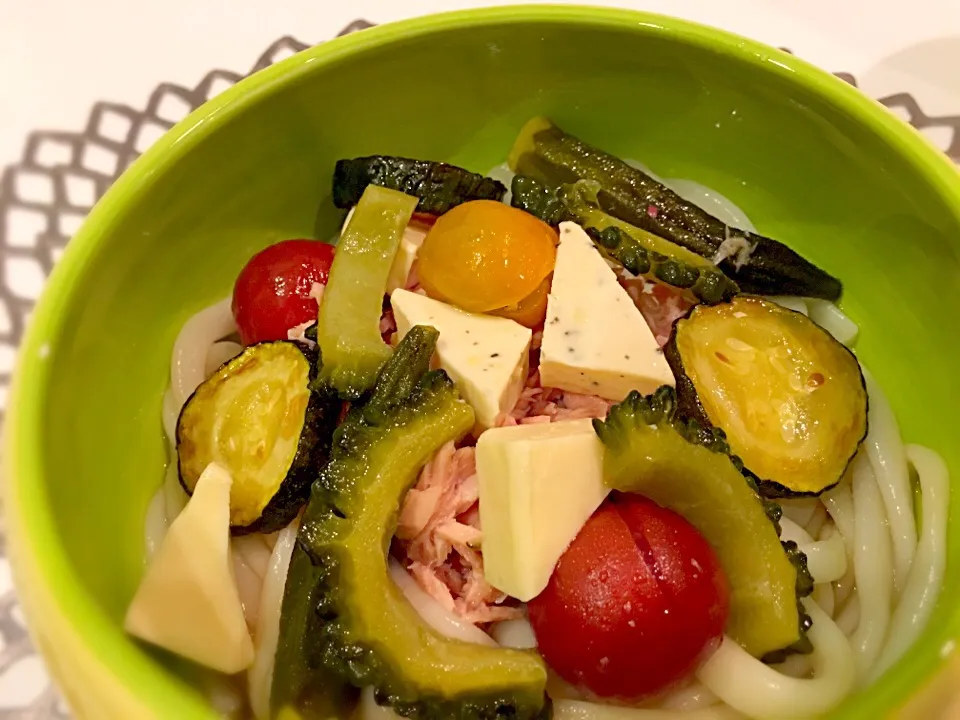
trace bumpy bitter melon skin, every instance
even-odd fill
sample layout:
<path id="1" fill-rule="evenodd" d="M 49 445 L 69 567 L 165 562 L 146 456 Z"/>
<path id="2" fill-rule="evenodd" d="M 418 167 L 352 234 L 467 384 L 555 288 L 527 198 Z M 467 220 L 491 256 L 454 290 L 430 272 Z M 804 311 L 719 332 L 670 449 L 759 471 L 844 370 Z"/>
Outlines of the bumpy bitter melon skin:
<path id="1" fill-rule="evenodd" d="M 368 185 L 373 184 L 399 191 L 419 198 L 417 212 L 440 215 L 460 204 L 475 200 L 489 200 L 500 201 L 506 193 L 506 187 L 498 181 L 446 163 L 387 156 L 370 156 L 358 158 L 341 160 L 336 163 L 333 182 L 333 201 L 338 208 L 345 209 L 355 205 Z"/>
<path id="2" fill-rule="evenodd" d="M 515 173 L 531 177 L 549 185 L 562 185 L 587 180 L 598 183 L 600 206 L 613 216 L 679 245 L 711 261 L 732 236 L 739 238 L 741 248 L 750 252 L 724 258 L 719 267 L 745 291 L 762 295 L 801 295 L 837 301 L 844 290 L 841 282 L 782 243 L 767 237 L 730 227 L 640 170 L 566 133 L 547 119 L 540 116 L 531 120 L 523 127 L 510 153 L 509 166 Z"/>
<path id="3" fill-rule="evenodd" d="M 763 295 L 802 295 L 836 301 L 842 294 L 841 282 L 785 245 L 771 238 L 729 227 L 643 172 L 563 131 L 546 118 L 538 117 L 528 122 L 521 131 L 510 154 L 509 165 L 515 173 L 529 176 L 549 185 L 564 185 L 586 180 L 598 183 L 600 206 L 611 215 L 712 260 L 732 236 L 739 238 L 742 248 L 750 250 L 745 256 L 727 257 L 720 262 L 720 268 L 745 291 Z"/>
<path id="4" fill-rule="evenodd" d="M 606 420 L 594 420 L 595 431 L 606 447 L 605 476 L 611 489 L 641 494 L 682 515 L 702 533 L 718 555 L 731 586 L 731 604 L 727 632 L 748 651 L 770 663 L 781 660 L 786 654 L 813 650 L 805 633 L 812 623 L 799 601 L 813 591 L 813 582 L 806 565 L 806 558 L 793 542 L 780 542 L 780 506 L 758 494 L 756 477 L 731 453 L 723 432 L 678 416 L 675 389 L 665 386 L 645 398 L 635 391 L 610 410 Z"/>
<path id="5" fill-rule="evenodd" d="M 532 178 L 519 175 L 513 179 L 511 205 L 525 211 L 552 225 L 571 220 L 582 226 L 603 254 L 635 275 L 643 276 L 687 292 L 695 302 L 715 303 L 731 297 L 739 290 L 736 283 L 710 262 L 687 249 L 614 217 L 602 209 L 597 198 L 598 184 L 588 181 L 581 181 L 562 187 L 549 187 Z"/>
<path id="6" fill-rule="evenodd" d="M 405 716 L 422 720 L 508 718 L 531 719 L 549 712 L 545 698 L 546 667 L 536 653 L 476 645 L 443 637 L 425 624 L 388 576 L 387 553 L 395 530 L 400 500 L 430 457 L 446 443 L 464 436 L 474 425 L 474 411 L 462 401 L 445 372 L 428 370 L 438 334 L 432 328 L 416 327 L 408 333 L 382 371 L 370 399 L 352 409 L 336 433 L 331 458 L 315 484 L 301 527 L 288 581 L 281 627 L 281 646 L 294 652 L 278 655 L 273 690 L 274 708 L 290 702 L 316 674 L 338 677 L 345 685 L 376 688 L 378 700 Z M 304 613 L 293 597 L 309 602 L 314 611 Z M 292 675 L 280 669 L 291 660 L 300 668 Z M 307 632 L 310 639 L 297 646 L 296 635 Z M 315 583 L 311 593 L 303 592 L 304 584 Z"/>

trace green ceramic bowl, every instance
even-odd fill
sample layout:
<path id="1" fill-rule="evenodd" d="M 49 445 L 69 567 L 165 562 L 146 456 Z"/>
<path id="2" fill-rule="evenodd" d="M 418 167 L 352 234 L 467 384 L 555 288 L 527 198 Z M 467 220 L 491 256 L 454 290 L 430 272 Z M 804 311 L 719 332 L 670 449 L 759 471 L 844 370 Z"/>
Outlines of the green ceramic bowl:
<path id="1" fill-rule="evenodd" d="M 212 718 L 200 694 L 173 662 L 134 643 L 122 633 L 121 620 L 143 569 L 143 520 L 148 501 L 161 481 L 165 459 L 160 417 L 173 338 L 188 315 L 228 293 L 241 266 L 256 250 L 286 237 L 331 237 L 338 216 L 330 201 L 331 171 L 338 157 L 382 153 L 443 159 L 483 172 L 502 161 L 522 123 L 537 112 L 621 155 L 641 159 L 662 176 L 693 178 L 722 192 L 747 211 L 762 232 L 783 239 L 846 282 L 845 308 L 862 327 L 858 350 L 891 397 L 906 438 L 938 449 L 960 479 L 960 444 L 955 443 L 960 384 L 956 367 L 960 325 L 960 178 L 946 159 L 886 110 L 831 76 L 779 51 L 722 32 L 667 18 L 613 10 L 544 6 L 475 11 L 432 17 L 364 31 L 301 53 L 238 84 L 182 121 L 135 164 L 99 203 L 55 270 L 23 346 L 7 422 L 5 453 L 7 518 L 16 576 L 35 638 L 78 715 L 83 718 Z M 872 718 L 901 704 L 941 667 L 940 647 L 960 635 L 960 533 L 953 532 L 944 598 L 920 643 L 874 689 L 848 701 L 837 717 Z"/>

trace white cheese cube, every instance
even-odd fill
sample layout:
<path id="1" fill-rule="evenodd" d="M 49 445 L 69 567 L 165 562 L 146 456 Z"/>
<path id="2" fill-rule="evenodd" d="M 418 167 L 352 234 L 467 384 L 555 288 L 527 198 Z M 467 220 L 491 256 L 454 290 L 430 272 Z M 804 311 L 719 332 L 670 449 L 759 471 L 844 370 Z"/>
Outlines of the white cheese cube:
<path id="1" fill-rule="evenodd" d="M 388 295 L 397 289 L 405 287 L 420 248 L 425 240 L 428 230 L 426 226 L 416 223 L 411 223 L 406 228 L 401 239 L 388 279 L 386 290 Z"/>
<path id="2" fill-rule="evenodd" d="M 235 579 L 230 551 L 229 508 L 232 480 L 228 472 L 212 463 L 201 474 L 192 497 L 172 524 L 147 571 L 127 612 L 124 628 L 131 634 L 203 665 L 228 674 L 234 674 L 250 666 L 254 657 L 253 643 L 247 627 Z"/>
<path id="3" fill-rule="evenodd" d="M 397 326 L 397 335 L 400 340 L 415 325 L 433 326 L 439 333 L 437 355 L 439 364 L 453 379 L 463 397 L 474 408 L 480 429 L 492 427 L 501 413 L 509 412 L 517 402 L 528 374 L 531 331 L 509 319 L 469 313 L 419 294 L 400 289 L 391 294 L 391 303 Z"/>
<path id="4" fill-rule="evenodd" d="M 592 395 L 619 402 L 633 389 L 648 394 L 663 385 L 675 385 L 674 376 L 653 334 L 642 315 L 584 230 L 574 223 L 566 222 L 560 224 L 560 241 L 551 289 L 541 350 L 540 377 L 543 386 Z"/>
<path id="5" fill-rule="evenodd" d="M 607 495 L 608 490 L 603 481 L 603 448 L 589 419 L 542 424 L 533 424 L 491 429 L 480 436 L 476 450 L 485 580 L 499 590 L 524 602 L 534 598 L 546 587 L 557 561 Z"/>

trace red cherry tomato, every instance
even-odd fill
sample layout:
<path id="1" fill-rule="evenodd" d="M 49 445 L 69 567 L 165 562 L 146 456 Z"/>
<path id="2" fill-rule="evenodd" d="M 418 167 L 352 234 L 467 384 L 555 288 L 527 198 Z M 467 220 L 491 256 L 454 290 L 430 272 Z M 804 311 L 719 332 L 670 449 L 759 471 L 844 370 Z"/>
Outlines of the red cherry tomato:
<path id="1" fill-rule="evenodd" d="M 420 224 L 427 227 L 433 227 L 439 216 L 426 213 L 414 212 L 411 219 L 411 222 Z"/>
<path id="2" fill-rule="evenodd" d="M 729 588 L 713 550 L 695 528 L 677 514 L 637 495 L 619 495 L 605 502 L 589 520 L 560 559 L 546 589 L 527 606 L 540 653 L 557 674 L 572 685 L 600 696 L 634 702 L 660 694 L 691 674 L 719 644 L 728 615 Z"/>
<path id="3" fill-rule="evenodd" d="M 326 284 L 334 255 L 334 246 L 315 240 L 296 239 L 283 241 L 267 248 L 253 257 L 241 271 L 235 284 L 232 302 L 232 309 L 242 341 L 246 345 L 266 341 L 286 339 L 288 329 L 317 318 L 318 304 L 310 292 L 314 283 Z"/>

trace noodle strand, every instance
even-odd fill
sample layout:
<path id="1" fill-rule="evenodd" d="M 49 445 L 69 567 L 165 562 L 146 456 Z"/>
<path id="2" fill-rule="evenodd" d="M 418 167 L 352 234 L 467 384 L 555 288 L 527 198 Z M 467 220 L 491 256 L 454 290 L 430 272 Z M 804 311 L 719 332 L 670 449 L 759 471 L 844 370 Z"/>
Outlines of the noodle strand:
<path id="1" fill-rule="evenodd" d="M 807 565 L 815 583 L 826 584 L 834 582 L 842 578 L 847 570 L 847 558 L 845 545 L 842 538 L 838 533 L 827 539 L 799 545 L 799 549 L 807 556 Z"/>
<path id="2" fill-rule="evenodd" d="M 165 500 L 164 504 L 168 526 L 172 523 L 185 507 L 188 499 L 186 492 L 180 482 L 179 477 L 178 463 L 177 463 L 175 451 L 168 465 L 162 489 Z"/>
<path id="3" fill-rule="evenodd" d="M 869 671 L 876 660 L 883 646 L 890 620 L 892 593 L 892 566 L 890 536 L 886 526 L 882 496 L 866 456 L 862 454 L 854 460 L 853 477 L 853 496 L 856 518 L 855 576 L 860 600 L 860 616 L 858 625 L 850 640 L 856 655 L 857 677 L 861 683 L 866 680 Z"/>
<path id="4" fill-rule="evenodd" d="M 833 617 L 836 605 L 835 594 L 832 583 L 823 583 L 815 586 L 812 596 L 813 599 L 827 615 Z"/>
<path id="5" fill-rule="evenodd" d="M 950 489 L 948 471 L 943 459 L 933 451 L 917 445 L 910 445 L 906 447 L 907 456 L 919 475 L 922 494 L 922 534 L 905 587 L 891 622 L 886 645 L 870 677 L 874 680 L 893 665 L 917 639 L 930 617 L 941 589 L 946 562 L 946 536 Z"/>
<path id="6" fill-rule="evenodd" d="M 162 404 L 162 420 L 164 432 L 169 443 L 173 446 L 176 442 L 176 430 L 179 414 L 181 409 L 177 404 L 172 391 L 169 387 L 164 394 Z"/>
<path id="7" fill-rule="evenodd" d="M 171 388 L 176 407 L 181 409 L 188 398 L 206 377 L 206 362 L 209 349 L 217 341 L 234 332 L 236 327 L 231 308 L 231 298 L 227 297 L 192 316 L 184 325 L 175 342 L 172 356 L 171 379 Z"/>
<path id="8" fill-rule="evenodd" d="M 240 354 L 243 350 L 243 346 L 232 341 L 219 341 L 212 345 L 207 352 L 205 363 L 205 378 L 210 376 L 225 363 Z"/>
<path id="9" fill-rule="evenodd" d="M 869 372 L 863 369 L 870 404 L 868 416 L 869 431 L 864 445 L 885 505 L 893 546 L 893 569 L 894 587 L 897 597 L 902 592 L 918 543 L 913 507 L 913 498 L 905 452 L 896 418 L 883 392 Z"/>
<path id="10" fill-rule="evenodd" d="M 855 678 L 855 663 L 853 650 L 834 622 L 811 599 L 805 598 L 802 603 L 814 622 L 808 633 L 814 649 L 810 657 L 814 677 L 810 679 L 799 679 L 786 676 L 751 656 L 733 640 L 725 638 L 720 647 L 698 671 L 697 676 L 703 684 L 731 707 L 751 718 L 785 720 L 815 717 L 827 712 L 840 703 L 852 688 Z"/>
<path id="11" fill-rule="evenodd" d="M 854 594 L 848 601 L 846 605 L 840 613 L 836 620 L 838 628 L 848 637 L 852 635 L 856 629 L 859 623 L 860 613 L 860 602 L 858 594 Z"/>
<path id="12" fill-rule="evenodd" d="M 851 484 L 848 480 L 849 472 L 841 483 L 821 496 L 823 503 L 835 524 L 846 545 L 848 557 L 852 562 L 855 554 L 855 543 L 856 521 L 853 502 Z"/>
<path id="13" fill-rule="evenodd" d="M 270 720 L 270 697 L 276 652 L 279 639 L 280 616 L 287 574 L 299 527 L 299 519 L 295 520 L 280 532 L 270 557 L 261 592 L 260 606 L 255 635 L 255 654 L 253 664 L 248 671 L 248 688 L 250 703 L 257 720 Z"/>
<path id="14" fill-rule="evenodd" d="M 720 699 L 698 681 L 694 681 L 693 683 L 670 694 L 659 704 L 662 710 L 674 710 L 686 712 L 707 708 L 717 704 Z"/>
<path id="15" fill-rule="evenodd" d="M 738 720 L 744 716 L 728 707 L 720 705 L 686 712 L 670 710 L 622 707 L 575 700 L 556 700 L 553 704 L 553 720 Z"/>
<path id="16" fill-rule="evenodd" d="M 845 544 L 841 536 L 837 533 L 823 540 L 815 541 L 811 534 L 788 518 L 784 517 L 780 520 L 782 529 L 781 540 L 795 542 L 799 548 L 807 557 L 807 566 L 813 578 L 815 583 L 831 583 L 843 577 L 847 570 L 847 557 Z"/>

